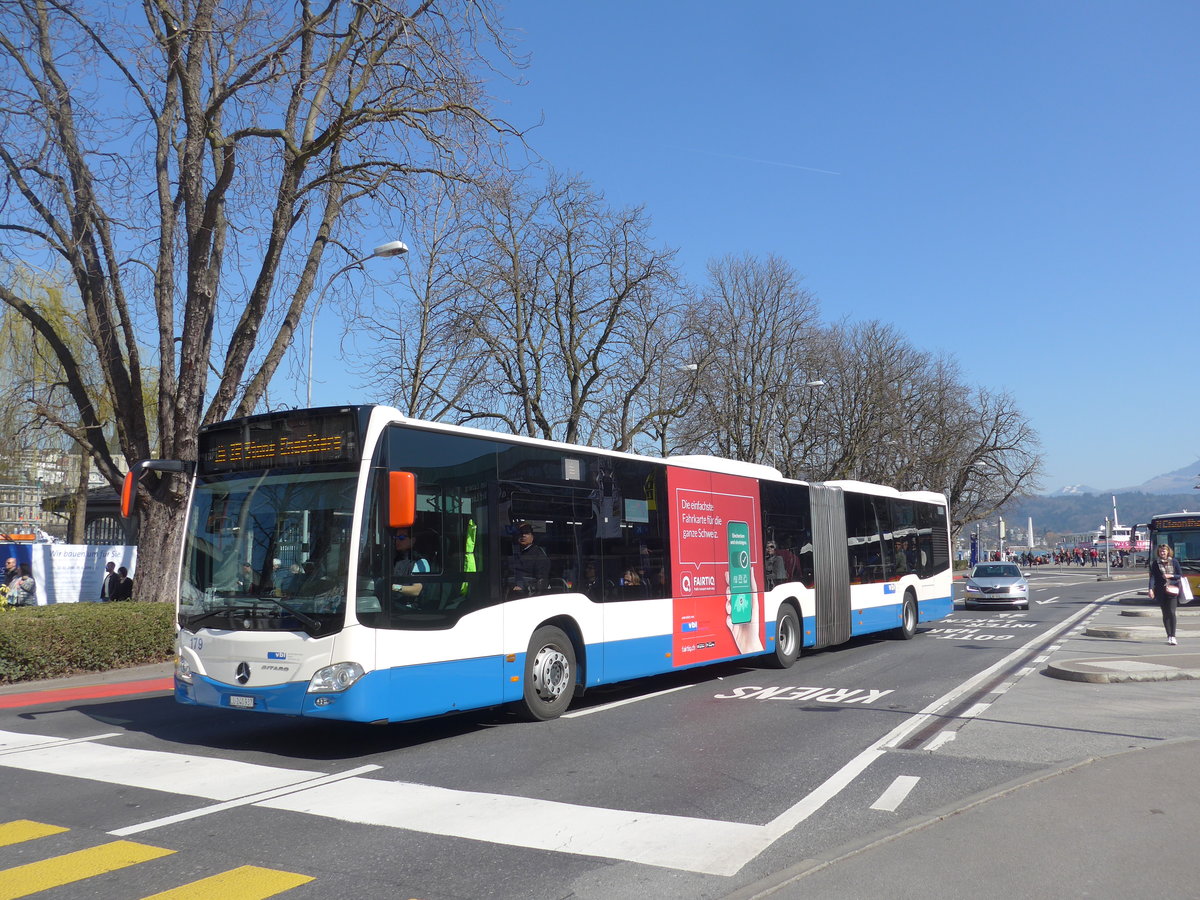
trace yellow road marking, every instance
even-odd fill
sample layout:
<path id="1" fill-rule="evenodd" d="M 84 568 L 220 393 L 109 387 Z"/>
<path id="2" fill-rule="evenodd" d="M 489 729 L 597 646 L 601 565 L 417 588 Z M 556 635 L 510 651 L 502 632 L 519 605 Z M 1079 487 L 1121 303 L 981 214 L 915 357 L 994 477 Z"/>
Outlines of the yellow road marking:
<path id="1" fill-rule="evenodd" d="M 168 891 L 152 895 L 143 900 L 261 900 L 314 880 L 311 876 L 253 866 L 242 866 Z"/>
<path id="2" fill-rule="evenodd" d="M 68 828 L 41 823 L 28 820 L 18 820 L 0 824 L 0 846 L 6 846 L 69 831 Z"/>
<path id="3" fill-rule="evenodd" d="M 129 841 L 117 841 L 0 871 L 0 900 L 14 900 L 45 890 L 88 878 L 96 875 L 170 855 L 175 851 Z"/>

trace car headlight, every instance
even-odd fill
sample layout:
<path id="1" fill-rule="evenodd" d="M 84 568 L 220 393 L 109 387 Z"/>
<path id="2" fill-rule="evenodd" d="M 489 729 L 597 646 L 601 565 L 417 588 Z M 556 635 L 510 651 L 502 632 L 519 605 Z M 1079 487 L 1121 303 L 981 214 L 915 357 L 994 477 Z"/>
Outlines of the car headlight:
<path id="1" fill-rule="evenodd" d="M 1015 589 L 1019 592 L 1028 592 L 1028 584 L 1019 584 L 1015 585 Z"/>
<path id="2" fill-rule="evenodd" d="M 978 593 L 981 589 L 973 584 L 966 584 L 964 589 L 968 592 L 973 592 Z"/>
<path id="3" fill-rule="evenodd" d="M 356 662 L 341 662 L 318 670 L 313 676 L 307 689 L 307 693 L 333 693 L 345 691 L 365 674 L 363 667 Z"/>

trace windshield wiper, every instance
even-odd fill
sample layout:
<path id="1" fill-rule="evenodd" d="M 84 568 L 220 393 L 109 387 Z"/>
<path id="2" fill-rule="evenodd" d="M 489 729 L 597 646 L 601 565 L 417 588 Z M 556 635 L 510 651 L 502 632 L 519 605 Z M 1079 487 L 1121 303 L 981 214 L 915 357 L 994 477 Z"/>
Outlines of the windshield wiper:
<path id="1" fill-rule="evenodd" d="M 260 601 L 271 602 L 287 613 L 291 615 L 304 624 L 313 632 L 319 632 L 323 627 L 321 621 L 313 618 L 289 606 L 276 597 L 268 596 L 264 596 L 257 598 Z"/>
<path id="2" fill-rule="evenodd" d="M 188 621 L 189 627 L 195 627 L 211 619 L 232 619 L 234 615 L 252 615 L 254 611 L 252 607 L 238 606 L 228 606 L 218 609 L 209 611 L 201 614 L 195 617 L 190 617 Z"/>

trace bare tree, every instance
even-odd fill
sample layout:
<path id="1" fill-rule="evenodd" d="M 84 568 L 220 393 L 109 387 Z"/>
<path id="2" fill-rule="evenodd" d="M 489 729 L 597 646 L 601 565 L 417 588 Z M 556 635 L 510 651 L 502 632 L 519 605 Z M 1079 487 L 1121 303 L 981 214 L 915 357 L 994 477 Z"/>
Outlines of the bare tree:
<path id="1" fill-rule="evenodd" d="M 903 490 L 924 489 L 946 492 L 956 524 L 992 515 L 1012 498 L 1036 489 L 1041 467 L 1038 437 L 1011 395 L 965 385 L 956 362 L 918 350 L 891 325 L 870 322 L 831 329 L 827 350 L 831 364 L 821 396 L 822 410 L 815 427 L 823 442 L 811 466 L 814 480 L 858 479 L 888 484 Z"/>
<path id="2" fill-rule="evenodd" d="M 198 425 L 257 409 L 323 272 L 337 267 L 345 234 L 399 206 L 415 178 L 471 179 L 506 125 L 491 117 L 479 69 L 489 60 L 513 61 L 489 0 L 270 3 L 263 0 L 146 0 L 140 22 L 127 6 L 47 0 L 12 0 L 0 6 L 0 166 L 3 172 L 0 221 L 10 253 L 61 259 L 74 278 L 114 412 L 115 441 L 104 434 L 104 417 L 87 392 L 82 362 L 25 295 L 0 285 L 0 299 L 32 324 L 58 359 L 80 420 L 66 429 L 114 486 L 122 476 L 114 456 L 195 459 Z M 142 529 L 139 581 L 149 595 L 166 596 L 173 575 L 170 548 L 178 542 L 183 491 L 175 475 L 144 479 L 138 497 Z M 140 336 L 148 337 L 157 385 L 157 411 L 145 402 Z"/>
<path id="3" fill-rule="evenodd" d="M 478 205 L 475 191 L 464 185 L 437 183 L 411 197 L 404 230 L 411 246 L 402 275 L 388 301 L 368 308 L 359 305 L 350 337 L 367 332 L 365 355 L 352 355 L 363 362 L 357 369 L 369 390 L 411 417 L 432 420 L 454 416 L 478 381 L 478 350 L 462 323 L 465 315 L 478 307 L 476 286 L 463 274 L 470 271 L 478 248 Z"/>
<path id="4" fill-rule="evenodd" d="M 1001 510 L 1011 500 L 1037 490 L 1042 472 L 1042 459 L 1038 437 L 1010 394 L 979 388 L 963 397 L 955 415 L 962 438 L 948 462 L 947 492 L 955 522 L 960 524 L 986 518 Z"/>
<path id="5" fill-rule="evenodd" d="M 603 197 L 582 180 L 551 174 L 544 190 L 515 182 L 494 187 L 488 196 L 480 237 L 479 264 L 467 272 L 476 290 L 476 303 L 459 311 L 463 339 L 480 354 L 473 388 L 458 406 L 459 421 L 487 423 L 502 430 L 571 442 L 606 442 L 629 447 L 629 415 L 618 412 L 647 380 L 647 342 L 674 308 L 680 288 L 671 252 L 651 247 L 646 216 L 642 209 L 609 209 Z"/>
<path id="6" fill-rule="evenodd" d="M 800 278 L 791 266 L 774 255 L 762 259 L 748 255 L 711 261 L 708 266 L 708 280 L 691 315 L 692 364 L 697 365 L 696 401 L 681 431 L 684 444 L 692 450 L 776 466 L 790 474 L 796 465 L 787 436 L 801 425 L 796 414 L 807 406 L 808 381 L 813 380 L 811 346 L 818 331 L 818 304 L 814 296 L 800 286 Z"/>

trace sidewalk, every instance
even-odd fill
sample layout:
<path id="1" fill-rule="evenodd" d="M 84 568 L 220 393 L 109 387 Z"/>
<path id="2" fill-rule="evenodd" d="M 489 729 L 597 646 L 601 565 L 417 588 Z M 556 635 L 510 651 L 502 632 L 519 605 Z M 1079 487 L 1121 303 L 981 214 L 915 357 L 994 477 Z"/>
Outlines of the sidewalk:
<path id="1" fill-rule="evenodd" d="M 1177 647 L 1167 645 L 1159 606 L 1140 594 L 1131 594 L 1116 604 L 1106 605 L 1085 627 L 1083 633 L 1090 637 L 1111 639 L 1114 651 L 1120 646 L 1120 655 L 1050 660 L 1044 674 L 1063 679 L 1095 683 L 1114 683 L 1200 679 L 1200 606 L 1182 607 L 1177 610 Z"/>
<path id="2" fill-rule="evenodd" d="M 0 709 L 19 708 L 79 700 L 173 692 L 173 661 L 162 663 L 60 678 L 0 685 Z"/>
<path id="3" fill-rule="evenodd" d="M 1183 740 L 1078 763 L 1074 766 L 972 798 L 912 821 L 899 832 L 877 835 L 859 847 L 841 847 L 827 858 L 811 858 L 730 896 L 725 900 L 862 900 L 867 897 L 894 900 L 1010 900 L 1033 897 L 1080 898 L 1200 898 L 1200 884 L 1195 877 L 1195 824 L 1200 821 L 1200 780 L 1191 776 L 1200 755 L 1200 740 Z"/>

